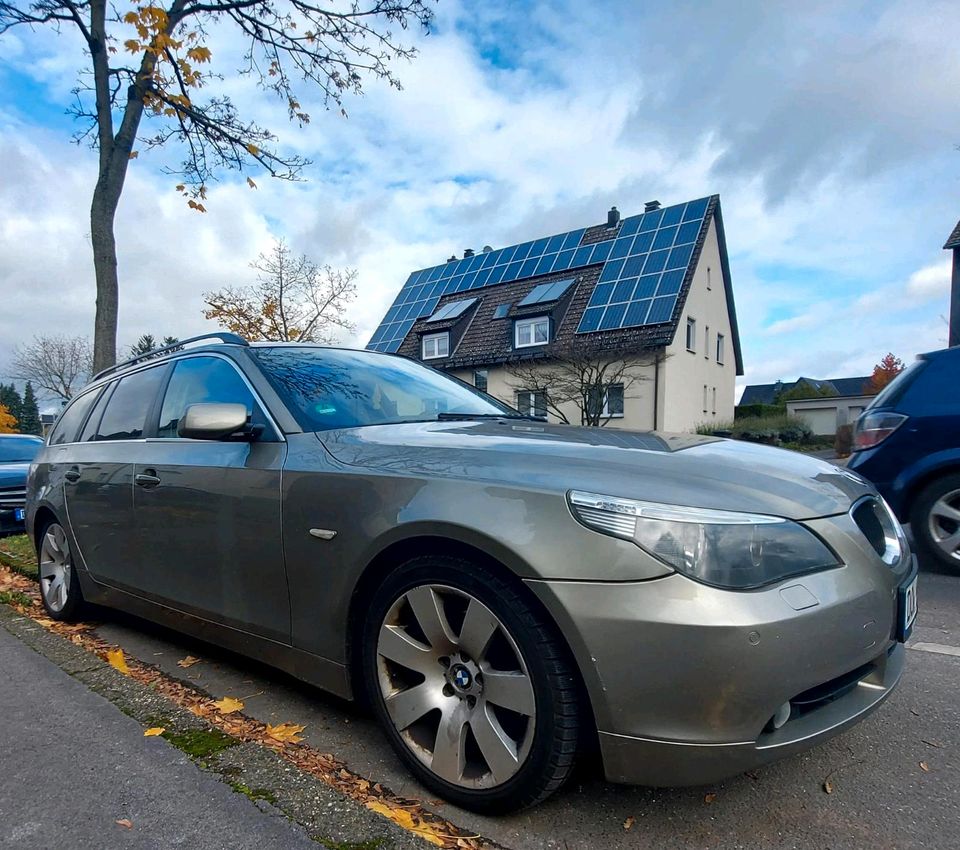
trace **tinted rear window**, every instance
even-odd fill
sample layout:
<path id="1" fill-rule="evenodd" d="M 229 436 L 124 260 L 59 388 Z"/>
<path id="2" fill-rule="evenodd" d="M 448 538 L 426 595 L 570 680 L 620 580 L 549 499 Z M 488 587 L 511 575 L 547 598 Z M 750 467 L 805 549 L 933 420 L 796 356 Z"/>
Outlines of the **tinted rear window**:
<path id="1" fill-rule="evenodd" d="M 97 432 L 97 440 L 117 440 L 136 439 L 143 436 L 147 416 L 155 400 L 166 370 L 166 366 L 157 366 L 122 378 L 108 403 Z"/>
<path id="2" fill-rule="evenodd" d="M 51 434 L 49 442 L 52 445 L 67 443 L 76 441 L 78 431 L 99 394 L 99 389 L 86 393 L 74 399 L 61 414 Z"/>

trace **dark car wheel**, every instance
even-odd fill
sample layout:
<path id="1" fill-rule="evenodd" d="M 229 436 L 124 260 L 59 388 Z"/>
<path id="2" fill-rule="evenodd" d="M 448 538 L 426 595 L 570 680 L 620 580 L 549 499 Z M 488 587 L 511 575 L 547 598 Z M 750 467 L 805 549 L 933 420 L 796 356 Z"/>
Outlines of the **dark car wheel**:
<path id="1" fill-rule="evenodd" d="M 555 630 L 512 585 L 484 566 L 451 557 L 421 557 L 410 561 L 386 579 L 374 595 L 364 629 L 362 659 L 366 690 L 395 750 L 423 784 L 437 794 L 464 808 L 486 812 L 502 812 L 536 804 L 561 787 L 573 767 L 578 741 L 578 683 L 568 655 Z"/>
<path id="2" fill-rule="evenodd" d="M 910 517 L 912 530 L 920 554 L 953 571 L 960 572 L 960 474 L 952 474 L 936 480 L 923 489 L 914 502 Z"/>
<path id="3" fill-rule="evenodd" d="M 39 538 L 38 553 L 38 563 L 39 579 L 42 603 L 48 615 L 55 620 L 66 621 L 73 621 L 81 618 L 84 614 L 85 604 L 79 582 L 77 578 L 67 536 L 62 526 L 53 520 L 45 526 Z"/>

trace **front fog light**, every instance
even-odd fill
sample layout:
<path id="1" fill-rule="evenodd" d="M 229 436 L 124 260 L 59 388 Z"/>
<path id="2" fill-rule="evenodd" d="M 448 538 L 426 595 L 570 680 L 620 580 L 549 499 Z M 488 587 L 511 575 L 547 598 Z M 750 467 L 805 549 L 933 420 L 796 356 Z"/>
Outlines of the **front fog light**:
<path id="1" fill-rule="evenodd" d="M 572 490 L 568 495 L 571 509 L 578 520 L 594 530 L 634 542 L 647 552 L 689 577 L 719 587 L 742 589 L 754 588 L 795 575 L 836 566 L 840 563 L 823 542 L 802 525 L 780 517 L 652 503 Z"/>

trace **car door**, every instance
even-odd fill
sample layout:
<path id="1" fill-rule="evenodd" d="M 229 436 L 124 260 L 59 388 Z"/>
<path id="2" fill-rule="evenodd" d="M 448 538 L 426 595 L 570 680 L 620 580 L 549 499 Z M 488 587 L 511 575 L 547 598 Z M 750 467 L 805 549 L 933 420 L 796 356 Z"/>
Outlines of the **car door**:
<path id="1" fill-rule="evenodd" d="M 143 446 L 134 468 L 134 517 L 143 571 L 140 575 L 142 589 L 147 596 L 184 612 L 279 641 L 289 642 L 290 624 L 289 602 L 281 539 L 280 482 L 286 444 L 237 366 L 226 357 L 205 353 L 176 359 L 161 402 L 155 434 Z M 245 404 L 260 435 L 254 440 L 202 440 L 179 438 L 176 428 L 188 405 L 213 402 Z"/>
<path id="2" fill-rule="evenodd" d="M 144 444 L 144 431 L 148 417 L 154 406 L 168 368 L 165 363 L 133 372 L 107 387 L 98 397 L 79 436 L 71 436 L 72 444 L 51 455 L 64 482 L 64 496 L 69 524 L 82 561 L 92 575 L 100 581 L 122 589 L 137 590 L 140 567 L 137 542 L 133 530 L 133 466 Z"/>

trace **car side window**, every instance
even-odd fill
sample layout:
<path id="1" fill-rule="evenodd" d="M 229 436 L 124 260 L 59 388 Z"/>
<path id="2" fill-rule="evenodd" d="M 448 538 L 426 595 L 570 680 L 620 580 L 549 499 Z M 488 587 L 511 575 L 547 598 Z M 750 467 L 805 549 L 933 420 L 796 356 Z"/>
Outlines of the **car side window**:
<path id="1" fill-rule="evenodd" d="M 265 424 L 265 418 L 254 400 L 253 394 L 234 366 L 219 357 L 192 357 L 177 361 L 166 391 L 159 421 L 158 438 L 176 438 L 178 434 L 178 423 L 189 405 L 199 403 L 232 403 L 245 405 L 254 424 Z"/>
<path id="2" fill-rule="evenodd" d="M 108 402 L 97 431 L 97 440 L 118 440 L 137 439 L 143 436 L 146 420 L 160 387 L 166 370 L 164 366 L 158 366 L 128 375 L 121 379 Z"/>
<path id="3" fill-rule="evenodd" d="M 61 414 L 50 436 L 49 444 L 54 445 L 67 443 L 76 441 L 77 432 L 100 393 L 98 389 L 86 393 L 74 399 Z"/>
<path id="4" fill-rule="evenodd" d="M 84 442 L 96 440 L 97 431 L 104 409 L 113 389 L 116 384 L 111 384 L 100 394 L 99 398 L 93 408 L 79 437 L 79 442 Z"/>

